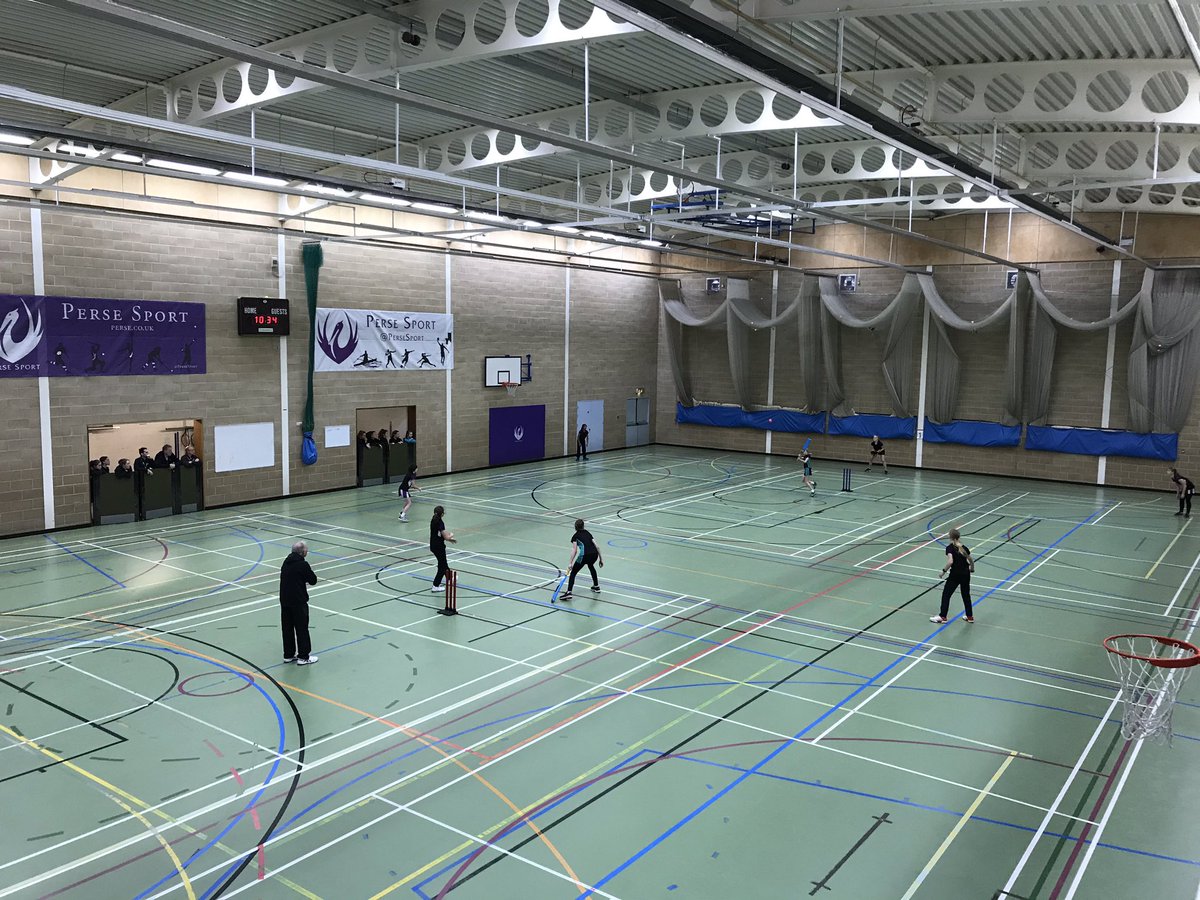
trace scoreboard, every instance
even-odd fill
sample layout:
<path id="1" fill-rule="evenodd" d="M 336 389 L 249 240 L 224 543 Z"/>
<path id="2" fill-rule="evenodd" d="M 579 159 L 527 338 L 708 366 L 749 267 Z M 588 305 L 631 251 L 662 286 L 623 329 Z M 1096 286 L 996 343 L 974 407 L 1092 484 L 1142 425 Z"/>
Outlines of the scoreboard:
<path id="1" fill-rule="evenodd" d="M 289 301 L 285 299 L 269 298 L 238 298 L 238 335 L 288 335 L 290 331 Z"/>

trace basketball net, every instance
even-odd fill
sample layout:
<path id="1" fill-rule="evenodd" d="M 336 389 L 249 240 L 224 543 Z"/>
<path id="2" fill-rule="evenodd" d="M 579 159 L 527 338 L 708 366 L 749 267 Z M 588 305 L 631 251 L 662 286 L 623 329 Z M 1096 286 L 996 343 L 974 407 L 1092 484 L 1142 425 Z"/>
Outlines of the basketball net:
<path id="1" fill-rule="evenodd" d="M 1126 741 L 1149 738 L 1160 744 L 1171 745 L 1173 712 L 1179 692 L 1194 666 L 1200 661 L 1200 650 L 1184 641 L 1147 635 L 1128 634 L 1110 637 L 1103 642 L 1120 683 L 1123 705 L 1122 734 Z"/>

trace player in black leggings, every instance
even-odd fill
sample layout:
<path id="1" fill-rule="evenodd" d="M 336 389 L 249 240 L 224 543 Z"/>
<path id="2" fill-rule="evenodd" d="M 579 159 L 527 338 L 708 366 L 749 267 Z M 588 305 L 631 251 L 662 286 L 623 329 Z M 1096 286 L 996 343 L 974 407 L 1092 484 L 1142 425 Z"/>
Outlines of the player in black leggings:
<path id="1" fill-rule="evenodd" d="M 974 571 L 974 562 L 969 549 L 961 542 L 959 529 L 951 528 L 948 533 L 949 541 L 946 546 L 947 561 L 940 574 L 940 578 L 949 573 L 942 595 L 939 615 L 930 617 L 930 621 L 940 624 L 947 623 L 950 599 L 956 587 L 960 589 L 965 609 L 963 620 L 968 623 L 974 623 L 972 604 L 970 593 L 970 576 Z"/>
<path id="2" fill-rule="evenodd" d="M 1175 516 L 1190 517 L 1191 507 L 1191 499 L 1195 491 L 1195 484 L 1189 479 L 1181 474 L 1173 467 L 1168 470 L 1172 481 L 1175 485 L 1179 502 L 1179 509 Z"/>
<path id="3" fill-rule="evenodd" d="M 571 538 L 572 550 L 569 579 L 566 591 L 558 599 L 563 600 L 571 600 L 575 577 L 586 564 L 593 580 L 592 591 L 599 592 L 600 588 L 595 567 L 596 562 L 603 568 L 603 560 L 591 534 L 584 528 L 585 522 L 581 519 L 577 519 L 574 524 L 575 532 Z"/>

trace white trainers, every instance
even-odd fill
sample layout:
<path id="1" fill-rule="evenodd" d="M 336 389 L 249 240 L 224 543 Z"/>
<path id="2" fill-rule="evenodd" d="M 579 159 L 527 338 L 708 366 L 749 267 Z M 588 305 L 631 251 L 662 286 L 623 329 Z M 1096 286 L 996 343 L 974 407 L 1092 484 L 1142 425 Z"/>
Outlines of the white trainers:
<path id="1" fill-rule="evenodd" d="M 406 515 L 402 514 L 398 516 L 399 521 L 403 522 L 407 522 L 407 518 Z"/>
<path id="2" fill-rule="evenodd" d="M 436 585 L 431 588 L 431 592 L 445 592 L 445 587 L 441 585 Z"/>
<path id="3" fill-rule="evenodd" d="M 311 654 L 306 658 L 297 658 L 295 661 L 297 665 L 304 666 L 314 664 L 318 661 L 319 657 L 315 654 Z"/>
<path id="4" fill-rule="evenodd" d="M 940 616 L 932 616 L 928 619 L 932 622 L 938 624 L 944 624 L 949 620 Z"/>

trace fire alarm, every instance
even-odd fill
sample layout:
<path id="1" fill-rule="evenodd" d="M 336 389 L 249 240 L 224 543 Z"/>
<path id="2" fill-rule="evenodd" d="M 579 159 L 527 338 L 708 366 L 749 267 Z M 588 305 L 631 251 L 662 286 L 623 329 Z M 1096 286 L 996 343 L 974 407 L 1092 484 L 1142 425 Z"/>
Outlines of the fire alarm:
<path id="1" fill-rule="evenodd" d="M 706 292 L 710 294 L 720 293 L 722 287 L 721 278 L 708 278 L 706 281 Z"/>

